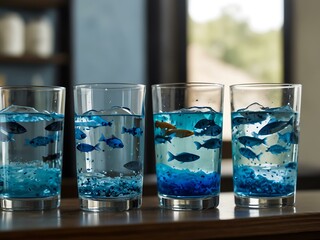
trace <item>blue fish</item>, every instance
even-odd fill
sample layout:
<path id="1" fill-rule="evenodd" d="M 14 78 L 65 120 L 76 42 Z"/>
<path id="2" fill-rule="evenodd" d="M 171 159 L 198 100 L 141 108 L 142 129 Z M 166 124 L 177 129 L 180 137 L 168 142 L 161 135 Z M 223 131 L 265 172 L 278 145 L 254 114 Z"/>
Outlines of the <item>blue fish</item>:
<path id="1" fill-rule="evenodd" d="M 269 107 L 262 107 L 261 109 L 265 110 L 264 111 L 274 112 L 278 113 L 276 112 L 287 113 L 292 113 L 293 111 L 293 109 L 288 105 L 284 106 L 271 108 Z"/>
<path id="2" fill-rule="evenodd" d="M 239 112 L 240 115 L 244 117 L 247 121 L 247 124 L 251 124 L 261 122 L 267 119 L 268 116 L 267 113 L 263 112 L 255 112 L 245 111 L 243 112 Z"/>
<path id="3" fill-rule="evenodd" d="M 7 133 L 14 134 L 21 134 L 26 132 L 27 130 L 23 126 L 16 122 L 1 122 L 0 124 L 0 128 L 7 132 Z"/>
<path id="4" fill-rule="evenodd" d="M 271 108 L 265 107 L 261 108 L 265 111 L 268 112 L 269 115 L 273 117 L 278 119 L 280 118 L 284 119 L 288 119 L 292 114 L 294 111 L 288 104 L 287 106 Z"/>
<path id="5" fill-rule="evenodd" d="M 213 120 L 206 119 L 202 119 L 200 120 L 195 124 L 194 128 L 201 129 L 203 129 L 213 125 L 215 125 L 215 121 Z"/>
<path id="6" fill-rule="evenodd" d="M 168 142 L 170 142 L 171 144 L 172 136 L 166 136 L 156 135 L 155 138 L 155 144 L 162 144 Z"/>
<path id="7" fill-rule="evenodd" d="M 112 126 L 112 122 L 109 122 L 103 119 L 102 117 L 98 116 L 89 116 L 85 115 L 81 117 L 82 121 L 77 121 L 75 122 L 75 126 L 79 126 L 90 127 L 95 128 L 103 126 Z"/>
<path id="8" fill-rule="evenodd" d="M 123 165 L 126 168 L 133 171 L 137 171 L 135 172 L 142 170 L 142 163 L 139 161 L 131 161 Z"/>
<path id="9" fill-rule="evenodd" d="M 88 117 L 89 120 L 93 120 L 95 122 L 100 126 L 112 126 L 112 122 L 109 122 L 103 119 L 102 117 L 98 116 L 88 116 Z"/>
<path id="10" fill-rule="evenodd" d="M 287 164 L 286 163 L 285 168 L 290 169 L 296 169 L 297 165 L 295 162 L 291 162 Z"/>
<path id="11" fill-rule="evenodd" d="M 275 155 L 277 155 L 288 151 L 288 149 L 280 145 L 274 145 L 270 147 L 265 151 L 270 152 Z"/>
<path id="12" fill-rule="evenodd" d="M 175 156 L 170 152 L 168 152 L 169 157 L 168 162 L 173 161 L 175 159 L 180 162 L 182 163 L 186 162 L 190 162 L 198 160 L 200 157 L 197 155 L 189 153 L 184 152 L 179 154 Z"/>
<path id="13" fill-rule="evenodd" d="M 239 150 L 240 154 L 247 158 L 248 159 L 253 159 L 253 160 L 255 159 L 260 160 L 260 156 L 262 155 L 262 151 L 261 153 L 257 155 L 251 150 L 247 148 L 240 148 Z"/>
<path id="14" fill-rule="evenodd" d="M 122 127 L 122 132 L 121 132 L 122 134 L 127 133 L 131 134 L 131 135 L 139 137 L 142 136 L 143 130 L 141 128 L 137 127 L 135 127 L 128 129 L 124 127 Z"/>
<path id="15" fill-rule="evenodd" d="M 219 135 L 222 131 L 222 128 L 218 125 L 216 124 L 214 120 L 204 119 L 202 119 L 198 121 L 194 127 L 196 130 L 194 131 L 194 135 L 197 136 L 204 136 L 202 135 L 211 136 L 215 136 Z"/>
<path id="16" fill-rule="evenodd" d="M 26 145 L 30 145 L 34 147 L 45 146 L 49 144 L 50 143 L 52 143 L 57 140 L 57 139 L 56 135 L 51 135 L 47 136 L 39 136 L 30 140 L 29 139 L 25 139 L 25 143 Z"/>
<path id="17" fill-rule="evenodd" d="M 203 144 L 200 144 L 202 143 L 196 141 L 194 142 L 197 148 L 198 151 L 201 147 L 203 147 L 209 149 L 214 149 L 221 148 L 222 144 L 222 141 L 221 140 L 216 138 L 211 138 L 213 139 L 205 140 Z"/>
<path id="18" fill-rule="evenodd" d="M 222 133 L 222 129 L 219 125 L 215 124 L 216 125 L 212 125 L 206 128 L 202 129 L 199 131 L 195 130 L 194 133 L 195 136 L 216 136 Z"/>
<path id="19" fill-rule="evenodd" d="M 267 115 L 263 113 L 245 112 L 241 112 L 239 113 L 243 116 L 235 117 L 232 120 L 232 125 L 235 126 L 241 125 L 244 124 L 252 124 L 264 121 L 266 118 L 267 120 Z"/>
<path id="20" fill-rule="evenodd" d="M 269 122 L 269 123 L 259 130 L 258 134 L 261 135 L 269 135 L 280 131 L 285 128 L 289 125 L 292 125 L 293 121 L 293 118 L 292 118 L 288 121 L 281 121 Z"/>
<path id="21" fill-rule="evenodd" d="M 290 144 L 298 144 L 299 138 L 299 137 L 298 133 L 294 132 L 288 132 L 283 134 L 279 133 L 278 132 L 279 140 L 280 140 L 289 145 Z"/>
<path id="22" fill-rule="evenodd" d="M 247 147 L 251 147 L 263 144 L 265 144 L 266 138 L 262 139 L 261 139 L 254 137 L 246 136 L 242 136 L 238 138 L 239 142 L 245 146 Z"/>
<path id="23" fill-rule="evenodd" d="M 45 127 L 45 130 L 50 131 L 61 131 L 63 128 L 63 121 L 56 121 L 50 124 Z"/>
<path id="24" fill-rule="evenodd" d="M 291 115 L 292 117 L 293 111 L 292 109 L 290 112 L 269 112 L 270 117 L 278 119 L 285 120 L 290 119 Z"/>
<path id="25" fill-rule="evenodd" d="M 99 143 L 94 146 L 93 146 L 89 144 L 83 143 L 79 143 L 81 144 L 78 144 L 76 148 L 81 152 L 90 152 L 94 150 L 100 151 L 101 149 L 99 147 L 100 144 Z"/>
<path id="26" fill-rule="evenodd" d="M 232 118 L 232 126 L 234 127 L 239 125 L 246 124 L 250 123 L 250 119 L 243 117 L 234 117 L 236 118 Z"/>
<path id="27" fill-rule="evenodd" d="M 124 146 L 124 145 L 120 139 L 115 137 L 113 134 L 112 137 L 107 139 L 102 133 L 100 138 L 99 141 L 103 141 L 109 146 L 113 148 L 123 148 Z"/>
<path id="28" fill-rule="evenodd" d="M 75 131 L 75 138 L 78 140 L 82 140 L 86 138 L 87 136 L 85 133 L 78 128 L 76 128 Z"/>

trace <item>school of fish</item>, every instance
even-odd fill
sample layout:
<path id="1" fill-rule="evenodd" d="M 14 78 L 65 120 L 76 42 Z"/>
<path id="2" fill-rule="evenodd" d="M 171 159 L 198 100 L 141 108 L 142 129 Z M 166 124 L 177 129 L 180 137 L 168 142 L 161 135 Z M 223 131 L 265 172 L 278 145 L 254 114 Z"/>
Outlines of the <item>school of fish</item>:
<path id="1" fill-rule="evenodd" d="M 35 148 L 40 147 L 47 146 L 48 144 L 60 141 L 59 137 L 60 135 L 58 132 L 63 130 L 63 120 L 58 120 L 54 121 L 46 126 L 45 129 L 48 133 L 47 135 L 43 136 L 38 136 L 31 139 L 25 139 L 25 145 L 30 146 Z M 0 142 L 14 142 L 15 140 L 14 136 L 19 134 L 20 135 L 28 132 L 26 128 L 22 124 L 15 121 L 11 121 L 5 122 L 0 122 Z M 45 118 L 43 114 L 35 115 L 32 116 L 32 119 L 30 119 L 24 115 L 20 116 L 19 114 L 16 114 L 11 117 L 18 120 L 22 120 L 22 122 L 34 121 L 38 121 Z M 51 154 L 42 157 L 44 162 L 52 161 L 60 158 L 62 153 L 59 152 Z M 49 119 L 52 120 L 52 117 L 49 116 L 44 119 Z"/>
<path id="2" fill-rule="evenodd" d="M 244 157 L 251 160 L 260 159 L 264 152 L 256 153 L 253 148 L 261 145 L 265 145 L 266 151 L 274 155 L 279 155 L 290 151 L 291 144 L 297 144 L 299 139 L 299 130 L 294 125 L 294 111 L 287 106 L 286 107 L 274 108 L 263 108 L 262 111 L 240 111 L 233 113 L 232 117 L 233 141 L 236 141 L 244 145 L 238 149 L 239 153 Z M 247 135 L 243 136 L 237 136 L 237 128 L 241 125 L 245 125 L 249 127 L 251 125 L 260 124 L 264 121 L 268 121 L 262 126 L 256 131 L 258 132 L 252 131 L 250 136 Z M 279 137 L 277 143 L 270 146 L 267 143 L 267 139 L 271 136 L 275 136 Z M 293 129 L 288 129 L 289 126 Z"/>
<path id="3" fill-rule="evenodd" d="M 79 142 L 80 141 L 86 139 L 87 135 L 83 130 L 89 130 L 92 128 L 104 127 L 113 128 L 113 122 L 105 120 L 105 119 L 98 115 L 93 115 L 98 111 L 94 110 L 90 110 L 81 116 L 81 121 L 76 121 L 75 126 L 76 149 L 81 152 L 86 153 L 94 151 L 101 151 L 100 144 L 104 143 L 112 149 L 121 149 L 126 147 L 119 136 L 112 135 L 110 136 L 106 136 L 102 133 L 95 146 L 87 143 Z M 143 130 L 139 127 L 134 126 L 130 128 L 123 126 L 122 129 L 121 134 L 128 134 L 134 137 L 141 137 L 143 134 Z M 142 169 L 142 163 L 139 161 L 130 161 L 122 166 L 133 171 L 138 171 Z M 131 109 L 125 108 L 129 111 Z"/>
<path id="4" fill-rule="evenodd" d="M 210 119 L 205 118 L 200 120 L 193 126 L 193 130 L 183 129 L 178 128 L 172 124 L 168 122 L 162 121 L 155 121 L 154 127 L 160 129 L 161 134 L 156 134 L 154 138 L 155 144 L 166 144 L 171 143 L 172 138 L 186 138 L 194 136 L 207 136 L 212 138 L 202 141 L 204 142 L 194 141 L 195 147 L 195 151 L 201 148 L 210 149 L 218 149 L 222 147 L 222 142 L 220 138 L 216 137 L 222 133 L 222 127 L 218 125 L 215 121 Z M 183 152 L 176 155 L 168 151 L 168 162 L 175 160 L 179 161 L 181 163 L 192 162 L 200 159 L 200 156 L 193 153 L 187 152 Z"/>

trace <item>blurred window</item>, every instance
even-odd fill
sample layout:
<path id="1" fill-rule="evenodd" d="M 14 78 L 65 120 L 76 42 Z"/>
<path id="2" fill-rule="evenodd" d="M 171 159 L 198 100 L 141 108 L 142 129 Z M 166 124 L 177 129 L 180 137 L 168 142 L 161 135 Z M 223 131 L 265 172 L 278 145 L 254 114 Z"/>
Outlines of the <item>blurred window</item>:
<path id="1" fill-rule="evenodd" d="M 203 82 L 215 82 L 224 84 L 226 87 L 225 95 L 224 124 L 224 140 L 229 141 L 231 138 L 229 93 L 228 86 L 232 84 L 245 83 L 254 83 L 259 82 L 278 83 L 283 82 L 284 65 L 283 62 L 283 35 L 284 13 L 284 0 L 188 0 L 188 4 L 187 27 L 188 31 L 187 42 L 187 71 L 188 81 Z"/>

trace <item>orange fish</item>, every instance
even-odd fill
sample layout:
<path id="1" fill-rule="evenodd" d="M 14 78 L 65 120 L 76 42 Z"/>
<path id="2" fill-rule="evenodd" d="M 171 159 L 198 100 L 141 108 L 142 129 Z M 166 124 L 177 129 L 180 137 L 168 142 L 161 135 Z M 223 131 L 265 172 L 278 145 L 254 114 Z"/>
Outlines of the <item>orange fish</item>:
<path id="1" fill-rule="evenodd" d="M 188 130 L 180 129 L 169 129 L 166 131 L 166 135 L 170 135 L 174 134 L 175 137 L 183 138 L 188 137 L 194 135 L 194 132 Z"/>
<path id="2" fill-rule="evenodd" d="M 176 129 L 176 127 L 169 123 L 165 122 L 156 121 L 155 123 L 155 127 L 163 129 Z"/>

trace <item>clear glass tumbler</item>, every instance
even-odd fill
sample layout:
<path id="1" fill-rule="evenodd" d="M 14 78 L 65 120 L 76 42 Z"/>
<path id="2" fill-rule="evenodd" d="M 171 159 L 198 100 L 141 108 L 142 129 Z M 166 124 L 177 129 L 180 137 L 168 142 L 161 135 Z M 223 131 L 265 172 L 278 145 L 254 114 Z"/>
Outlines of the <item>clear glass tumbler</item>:
<path id="1" fill-rule="evenodd" d="M 1 147 L 0 152 L 1 156 L 0 167 L 0 205 L 1 209 L 10 211 L 17 210 L 42 210 L 51 209 L 59 207 L 60 203 L 62 161 L 63 149 L 63 134 L 65 103 L 65 88 L 52 86 L 2 86 L 0 90 L 0 141 Z"/>
<path id="2" fill-rule="evenodd" d="M 262 208 L 272 207 L 291 206 L 295 205 L 295 199 L 297 179 L 298 153 L 301 95 L 302 86 L 299 84 L 241 84 L 239 85 L 231 85 L 230 90 L 231 95 L 232 141 L 233 175 L 235 201 L 236 205 L 241 207 Z"/>
<path id="3" fill-rule="evenodd" d="M 223 95 L 224 86 L 219 84 L 209 83 L 175 83 L 173 84 L 160 84 L 152 86 L 154 136 L 155 150 L 157 183 L 159 202 L 160 207 L 175 210 L 199 210 L 217 207 L 219 203 L 221 162 L 222 151 Z"/>
<path id="4" fill-rule="evenodd" d="M 141 207 L 142 201 L 144 161 L 144 129 L 145 115 L 144 111 L 145 105 L 145 86 L 140 84 L 112 83 L 103 84 L 92 84 L 78 85 L 74 87 L 75 113 L 75 131 L 78 193 L 80 200 L 80 208 L 84 210 L 93 211 L 122 211 Z"/>

